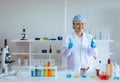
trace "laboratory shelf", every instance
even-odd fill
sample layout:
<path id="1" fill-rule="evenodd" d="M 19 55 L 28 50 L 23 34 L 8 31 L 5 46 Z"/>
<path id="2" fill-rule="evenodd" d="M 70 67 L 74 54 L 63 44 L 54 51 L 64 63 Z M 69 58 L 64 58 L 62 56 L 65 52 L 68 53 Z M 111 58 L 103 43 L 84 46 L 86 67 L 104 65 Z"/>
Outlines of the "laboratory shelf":
<path id="1" fill-rule="evenodd" d="M 15 40 L 11 40 L 11 42 L 15 43 L 14 46 L 15 47 L 12 53 L 11 54 L 18 59 L 21 58 L 19 59 L 24 60 L 22 56 L 26 56 L 24 55 L 28 56 L 28 66 L 32 66 L 38 64 L 36 63 L 40 63 L 41 60 L 44 59 L 44 62 L 50 60 L 56 65 L 58 65 L 58 66 L 63 64 L 63 60 L 64 61 L 62 56 L 60 52 L 60 48 L 62 41 L 63 40 L 45 40 L 41 39 L 41 40 L 30 39 L 26 40 L 14 39 Z M 52 53 L 49 53 L 50 45 L 52 46 Z M 42 53 L 42 50 L 47 50 L 47 51 L 46 53 Z M 21 61 L 22 62 L 21 64 L 25 63 L 22 61 Z M 55 62 L 55 63 L 52 61 L 53 59 Z M 59 62 L 62 64 L 57 64 Z"/>
<path id="2" fill-rule="evenodd" d="M 33 42 L 33 39 L 25 40 L 13 39 L 15 40 L 11 40 L 11 42 Z"/>
<path id="3" fill-rule="evenodd" d="M 29 53 L 32 55 L 62 55 L 59 53 Z"/>
<path id="4" fill-rule="evenodd" d="M 31 53 L 11 53 L 11 55 L 29 55 Z"/>
<path id="5" fill-rule="evenodd" d="M 11 53 L 11 55 L 62 55 L 59 53 Z"/>
<path id="6" fill-rule="evenodd" d="M 114 40 L 94 40 L 98 43 L 99 43 L 103 42 L 101 43 L 106 42 L 108 43 L 109 42 L 114 42 Z"/>
<path id="7" fill-rule="evenodd" d="M 16 40 L 11 40 L 11 42 L 62 42 L 62 40 L 36 40 L 32 39 L 24 40 L 14 39 Z"/>

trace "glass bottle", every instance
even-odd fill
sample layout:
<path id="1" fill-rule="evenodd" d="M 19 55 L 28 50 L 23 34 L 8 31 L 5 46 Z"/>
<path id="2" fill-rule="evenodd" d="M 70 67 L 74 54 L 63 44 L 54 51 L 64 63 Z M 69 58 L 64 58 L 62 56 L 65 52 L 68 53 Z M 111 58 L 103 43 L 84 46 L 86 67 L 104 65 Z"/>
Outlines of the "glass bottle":
<path id="1" fill-rule="evenodd" d="M 49 53 L 52 53 L 52 49 L 50 44 L 49 51 Z"/>
<path id="2" fill-rule="evenodd" d="M 21 66 L 21 60 L 22 59 L 18 58 L 18 66 Z"/>
<path id="3" fill-rule="evenodd" d="M 112 76 L 112 66 L 111 59 L 108 59 L 108 63 L 106 65 L 106 72 L 111 78 Z"/>

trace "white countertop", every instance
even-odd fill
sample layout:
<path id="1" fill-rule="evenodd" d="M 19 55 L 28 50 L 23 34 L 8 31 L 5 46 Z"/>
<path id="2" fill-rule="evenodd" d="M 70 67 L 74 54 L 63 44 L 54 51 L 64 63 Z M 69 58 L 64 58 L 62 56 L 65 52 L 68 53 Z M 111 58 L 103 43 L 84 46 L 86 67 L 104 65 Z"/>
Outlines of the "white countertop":
<path id="1" fill-rule="evenodd" d="M 87 78 L 84 78 L 80 77 L 76 78 L 70 77 L 72 78 L 66 78 L 66 74 L 64 71 L 60 71 L 56 72 L 58 73 L 56 78 L 52 77 L 54 78 L 48 77 L 49 78 L 42 77 L 44 78 L 40 77 L 30 77 L 28 76 L 28 72 L 23 72 L 25 71 L 20 72 L 20 70 L 17 75 L 18 76 L 10 76 L 2 78 L 0 78 L 0 82 L 89 82 L 87 81 L 92 82 L 120 82 L 120 80 L 112 80 L 114 79 L 106 80 L 101 80 L 96 77 L 97 78 L 90 78 L 90 76 L 87 76 Z"/>

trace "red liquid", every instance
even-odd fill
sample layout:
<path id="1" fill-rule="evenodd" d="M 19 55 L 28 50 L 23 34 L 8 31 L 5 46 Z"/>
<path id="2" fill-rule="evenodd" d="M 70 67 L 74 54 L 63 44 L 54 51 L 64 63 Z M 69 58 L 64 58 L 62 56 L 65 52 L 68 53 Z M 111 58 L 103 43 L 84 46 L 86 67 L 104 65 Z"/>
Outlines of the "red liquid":
<path id="1" fill-rule="evenodd" d="M 109 78 L 109 76 L 107 75 L 101 74 L 103 75 L 99 75 L 99 79 L 102 80 L 108 80 Z"/>

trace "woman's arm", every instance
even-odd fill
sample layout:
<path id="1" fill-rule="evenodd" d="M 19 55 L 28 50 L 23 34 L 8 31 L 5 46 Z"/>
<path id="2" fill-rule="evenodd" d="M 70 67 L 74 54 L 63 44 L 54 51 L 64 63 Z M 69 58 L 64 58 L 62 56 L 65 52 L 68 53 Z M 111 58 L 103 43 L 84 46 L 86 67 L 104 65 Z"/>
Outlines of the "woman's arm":
<path id="1" fill-rule="evenodd" d="M 68 37 L 65 37 L 65 39 L 63 41 L 61 49 L 61 54 L 66 57 L 69 57 L 71 55 L 72 49 L 73 48 L 69 49 L 68 47 L 69 41 Z"/>

